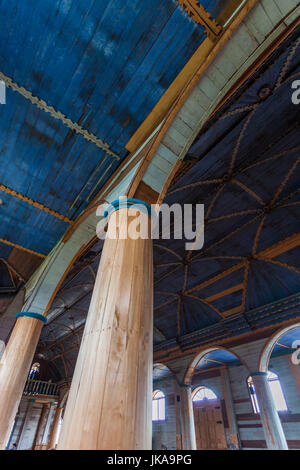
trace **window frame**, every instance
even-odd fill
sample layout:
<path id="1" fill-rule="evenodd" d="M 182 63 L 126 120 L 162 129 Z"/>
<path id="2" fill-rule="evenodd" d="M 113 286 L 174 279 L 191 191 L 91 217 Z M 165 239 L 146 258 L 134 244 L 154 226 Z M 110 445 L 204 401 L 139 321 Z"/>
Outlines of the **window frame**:
<path id="1" fill-rule="evenodd" d="M 152 397 L 152 421 L 157 422 L 161 422 L 166 421 L 166 399 L 165 394 L 162 390 L 158 389 L 157 389 L 153 392 Z M 156 405 L 156 409 L 155 411 L 155 407 Z M 159 395 L 158 397 L 156 396 Z"/>
<path id="2" fill-rule="evenodd" d="M 197 387 L 193 390 L 192 397 L 192 402 L 195 403 L 207 403 L 207 402 L 211 403 L 217 401 L 215 400 L 219 400 L 219 398 L 213 389 L 209 387 L 202 385 Z M 200 390 L 205 390 L 205 389 L 209 390 L 211 392 L 215 395 L 213 398 L 209 398 L 205 397 L 203 399 L 199 400 L 194 400 L 195 396 L 197 395 Z"/>
<path id="3" fill-rule="evenodd" d="M 252 377 L 250 374 L 247 378 L 247 387 L 250 398 L 253 413 L 256 414 L 260 414 L 259 402 L 258 401 Z M 287 409 L 280 409 L 276 408 L 277 413 L 288 413 L 289 411 L 288 405 L 285 396 L 284 392 L 282 388 L 281 382 L 277 373 L 270 370 L 267 371 L 268 377 L 268 382 L 278 382 L 280 387 L 281 392 L 286 408 Z M 271 392 L 276 406 L 276 401 L 271 387 L 270 386 Z M 273 377 L 269 377 L 269 373 L 273 375 Z M 253 390 L 253 394 L 252 392 L 251 390 Z"/>

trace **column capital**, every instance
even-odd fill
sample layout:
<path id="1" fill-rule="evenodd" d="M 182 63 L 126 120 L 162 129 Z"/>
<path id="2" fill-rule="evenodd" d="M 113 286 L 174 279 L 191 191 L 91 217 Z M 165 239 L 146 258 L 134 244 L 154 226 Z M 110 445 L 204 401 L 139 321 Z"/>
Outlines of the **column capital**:
<path id="1" fill-rule="evenodd" d="M 21 317 L 28 317 L 36 319 L 42 321 L 45 325 L 47 322 L 47 318 L 43 315 L 32 312 L 20 312 L 16 314 L 16 317 L 17 319 Z"/>
<path id="2" fill-rule="evenodd" d="M 268 373 L 266 372 L 262 372 L 258 371 L 260 372 L 252 372 L 250 373 L 250 377 L 257 376 L 263 376 L 267 377 Z"/>
<path id="3" fill-rule="evenodd" d="M 114 211 L 124 208 L 128 208 L 136 206 L 138 206 L 138 209 L 146 213 L 149 217 L 153 216 L 157 216 L 156 215 L 151 206 L 147 203 L 141 200 L 130 198 L 124 197 L 123 199 L 122 197 L 110 203 L 104 212 L 104 218 L 108 218 Z"/>
<path id="4" fill-rule="evenodd" d="M 181 388 L 192 389 L 193 387 L 193 385 L 189 384 L 180 383 L 179 385 Z"/>

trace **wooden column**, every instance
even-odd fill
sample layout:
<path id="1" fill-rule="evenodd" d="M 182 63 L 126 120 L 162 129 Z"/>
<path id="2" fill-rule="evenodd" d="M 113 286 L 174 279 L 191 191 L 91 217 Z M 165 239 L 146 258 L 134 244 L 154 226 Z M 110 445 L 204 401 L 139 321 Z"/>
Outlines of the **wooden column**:
<path id="1" fill-rule="evenodd" d="M 267 372 L 257 372 L 251 374 L 260 410 L 260 416 L 266 441 L 268 449 L 275 450 L 288 450 L 287 444 L 280 419 L 278 414 L 268 381 Z"/>
<path id="2" fill-rule="evenodd" d="M 196 439 L 195 430 L 194 415 L 193 404 L 192 399 L 191 386 L 182 384 L 180 391 L 181 412 L 182 424 L 182 438 L 183 450 L 196 450 Z"/>
<path id="3" fill-rule="evenodd" d="M 42 441 L 42 450 L 46 450 L 48 449 L 49 441 L 49 436 L 51 425 L 53 418 L 55 407 L 54 409 L 55 403 L 56 402 L 51 402 L 50 405 L 46 423 L 43 434 Z"/>
<path id="4" fill-rule="evenodd" d="M 50 438 L 48 448 L 50 449 L 55 448 L 58 429 L 59 424 L 62 414 L 63 408 L 61 408 L 59 403 L 58 402 L 56 409 L 54 417 L 50 434 Z"/>
<path id="5" fill-rule="evenodd" d="M 23 446 L 24 438 L 26 433 L 26 429 L 28 425 L 31 418 L 32 411 L 35 401 L 34 399 L 29 399 L 26 410 L 22 427 L 21 435 L 20 435 L 17 447 L 18 450 L 22 450 Z"/>
<path id="6" fill-rule="evenodd" d="M 226 410 L 228 418 L 229 424 L 230 436 L 231 446 L 234 448 L 240 449 L 238 428 L 235 411 L 234 407 L 234 403 L 232 395 L 232 391 L 230 381 L 229 372 L 227 368 L 222 368 L 221 371 L 222 386 L 224 395 Z"/>
<path id="7" fill-rule="evenodd" d="M 35 450 L 39 450 L 39 449 L 41 442 L 42 436 L 42 432 L 45 424 L 47 409 L 48 411 L 48 404 L 43 403 L 45 404 L 42 405 L 42 409 L 38 424 L 35 437 L 33 448 Z"/>
<path id="8" fill-rule="evenodd" d="M 153 276 L 152 243 L 151 239 L 132 239 L 128 232 L 127 224 L 135 218 L 128 213 L 128 208 L 123 207 L 112 213 L 109 218 L 108 228 L 84 332 L 64 416 L 58 449 L 128 449 L 132 450 L 151 449 L 152 441 L 152 346 L 153 324 Z M 139 216 L 148 223 L 148 215 L 139 211 Z M 113 232 L 117 226 L 116 239 Z"/>
<path id="9" fill-rule="evenodd" d="M 41 315 L 27 312 L 23 312 L 17 315 L 17 320 L 6 348 L 0 363 L 0 449 L 5 449 L 7 444 L 14 420 L 22 395 L 25 384 L 32 361 L 43 324 L 47 320 Z"/>
<path id="10" fill-rule="evenodd" d="M 181 416 L 180 409 L 180 392 L 178 389 L 178 384 L 175 378 L 173 379 L 174 395 L 175 414 L 176 422 L 176 449 L 181 451 L 182 447 L 182 436 L 181 421 L 180 414 Z"/>

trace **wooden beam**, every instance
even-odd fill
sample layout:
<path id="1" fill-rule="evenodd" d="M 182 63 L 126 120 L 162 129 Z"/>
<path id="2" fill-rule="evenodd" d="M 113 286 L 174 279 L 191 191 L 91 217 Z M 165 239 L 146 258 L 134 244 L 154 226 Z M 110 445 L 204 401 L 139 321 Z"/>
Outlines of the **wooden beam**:
<path id="1" fill-rule="evenodd" d="M 231 274 L 236 271 L 245 267 L 245 262 L 243 261 L 232 267 L 218 274 L 194 287 L 184 292 L 188 294 L 197 290 L 200 290 Z"/>
<path id="2" fill-rule="evenodd" d="M 227 317 L 231 315 L 237 314 L 243 311 L 243 306 L 241 305 L 238 306 L 223 312 L 222 313 L 224 317 Z"/>
<path id="3" fill-rule="evenodd" d="M 300 233 L 296 233 L 285 239 L 260 252 L 255 255 L 254 259 L 262 259 L 269 258 L 271 259 L 296 247 L 300 245 Z M 247 260 L 246 258 L 245 261 L 241 262 L 211 278 L 188 290 L 184 293 L 188 294 L 194 291 L 202 289 L 231 274 L 236 271 L 245 267 Z"/>
<path id="4" fill-rule="evenodd" d="M 259 252 L 256 256 L 257 259 L 264 258 L 273 258 L 278 256 L 300 245 L 300 233 L 296 233 L 275 244 L 268 248 Z"/>
<path id="5" fill-rule="evenodd" d="M 229 24 L 220 37 L 219 41 L 215 43 L 209 38 L 205 39 L 167 90 L 145 120 L 126 144 L 126 149 L 132 152 L 138 149 L 138 148 L 171 111 L 176 114 L 183 103 L 198 81 L 201 76 L 225 44 L 230 38 L 233 32 L 245 18 L 259 0 L 248 0 Z M 228 9 L 228 18 L 223 18 L 224 22 L 231 17 L 234 9 Z M 235 0 L 232 7 L 236 6 Z"/>
<path id="6" fill-rule="evenodd" d="M 36 201 L 8 187 L 3 184 L 0 184 L 0 190 L 8 194 L 21 200 L 26 203 L 57 218 L 66 222 L 67 223 L 72 224 L 72 220 L 63 215 L 56 211 L 48 207 L 43 204 Z"/>
<path id="7" fill-rule="evenodd" d="M 217 293 L 209 297 L 206 297 L 205 300 L 210 302 L 218 299 L 231 294 L 232 293 L 236 292 L 243 289 L 243 283 L 240 283 L 240 284 L 233 286 L 232 287 Z"/>
<path id="8" fill-rule="evenodd" d="M 0 238 L 0 243 L 2 243 L 6 245 L 11 246 L 20 250 L 24 251 L 28 253 L 33 254 L 41 258 L 46 258 L 46 255 L 40 253 L 30 249 L 24 247 L 8 240 L 6 240 L 2 238 Z"/>

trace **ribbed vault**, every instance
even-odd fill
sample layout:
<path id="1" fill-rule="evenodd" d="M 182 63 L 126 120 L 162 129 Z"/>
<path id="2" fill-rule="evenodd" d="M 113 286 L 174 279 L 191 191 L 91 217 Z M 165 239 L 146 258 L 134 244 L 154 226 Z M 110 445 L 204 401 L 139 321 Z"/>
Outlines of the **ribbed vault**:
<path id="1" fill-rule="evenodd" d="M 300 75 L 298 31 L 295 31 L 202 128 L 189 151 L 165 198 L 166 203 L 203 203 L 205 207 L 205 242 L 202 251 L 185 251 L 185 240 L 154 240 L 155 284 L 155 311 L 154 338 L 155 348 L 161 349 L 172 343 L 184 346 L 197 341 L 204 344 L 214 339 L 227 338 L 291 318 L 297 315 L 300 272 L 299 257 L 300 234 L 299 217 L 300 196 L 299 185 L 299 160 L 300 142 L 298 108 L 291 102 L 291 82 Z M 61 286 L 48 313 L 49 323 L 43 330 L 38 352 L 54 364 L 62 377 L 72 375 L 103 243 L 98 240 L 87 252 L 83 253 Z"/>

